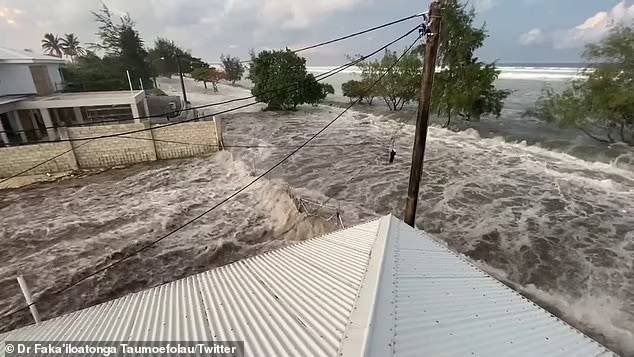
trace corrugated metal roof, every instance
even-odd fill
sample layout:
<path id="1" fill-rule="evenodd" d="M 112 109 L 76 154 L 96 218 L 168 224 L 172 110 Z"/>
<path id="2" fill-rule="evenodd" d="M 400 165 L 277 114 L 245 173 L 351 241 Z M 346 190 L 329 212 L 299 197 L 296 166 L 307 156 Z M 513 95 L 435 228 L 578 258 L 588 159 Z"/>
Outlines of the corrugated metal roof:
<path id="1" fill-rule="evenodd" d="M 344 340 L 344 352 L 351 351 L 350 356 L 552 356 L 613 356 L 612 352 L 479 269 L 463 257 L 452 252 L 423 232 L 411 228 L 391 216 L 380 278 L 370 326 L 365 331 L 362 352 L 357 353 L 359 342 Z"/>
<path id="2" fill-rule="evenodd" d="M 466 260 L 391 216 L 340 231 L 235 263 L 12 332 L 3 337 L 7 340 L 68 340 L 159 341 L 244 340 L 248 356 L 437 356 L 512 355 L 584 356 L 611 355 L 608 350 L 473 266 Z"/>

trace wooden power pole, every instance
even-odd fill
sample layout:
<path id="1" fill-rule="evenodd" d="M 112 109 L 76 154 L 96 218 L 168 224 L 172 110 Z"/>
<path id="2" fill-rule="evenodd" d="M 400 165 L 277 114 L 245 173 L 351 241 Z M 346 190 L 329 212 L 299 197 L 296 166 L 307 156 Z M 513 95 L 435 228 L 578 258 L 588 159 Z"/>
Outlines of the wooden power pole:
<path id="1" fill-rule="evenodd" d="M 430 113 L 432 89 L 436 66 L 437 54 L 439 46 L 441 23 L 441 6 L 437 1 L 433 1 L 430 6 L 429 17 L 430 21 L 427 30 L 427 34 L 425 52 L 425 57 L 418 110 L 411 168 L 409 184 L 404 216 L 405 223 L 415 228 L 415 218 L 418 200 L 420 182 L 423 170 L 423 165 Z"/>

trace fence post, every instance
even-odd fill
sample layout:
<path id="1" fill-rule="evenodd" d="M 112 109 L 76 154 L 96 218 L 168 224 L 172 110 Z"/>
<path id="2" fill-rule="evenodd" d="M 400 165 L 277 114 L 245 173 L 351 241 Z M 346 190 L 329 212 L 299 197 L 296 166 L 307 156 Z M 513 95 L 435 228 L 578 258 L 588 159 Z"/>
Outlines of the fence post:
<path id="1" fill-rule="evenodd" d="M 216 116 L 213 116 L 214 125 L 215 125 L 217 143 L 218 147 L 219 152 L 220 151 L 224 150 L 224 145 L 222 132 L 223 130 L 222 126 L 222 122 L 220 118 L 216 118 Z"/>
<path id="2" fill-rule="evenodd" d="M 23 276 L 21 275 L 17 277 L 18 283 L 25 298 L 27 304 L 34 320 L 36 324 L 41 322 L 41 318 L 37 309 L 33 302 L 32 296 L 29 288 Z"/>
<path id="3" fill-rule="evenodd" d="M 73 170 L 78 170 L 81 168 L 75 152 L 76 148 L 77 148 L 74 144 L 74 140 L 72 140 L 69 130 L 70 129 L 65 127 L 61 127 L 57 129 L 61 140 L 68 140 L 68 145 L 71 150 L 66 154 L 71 156 L 71 162 L 73 166 Z"/>
<path id="4" fill-rule="evenodd" d="M 154 160 L 159 160 L 162 158 L 159 156 L 159 152 L 157 148 L 157 141 L 155 140 L 154 131 L 153 133 L 154 127 L 150 121 L 149 121 L 145 123 L 144 124 L 145 128 L 148 132 L 153 145 L 154 155 Z"/>

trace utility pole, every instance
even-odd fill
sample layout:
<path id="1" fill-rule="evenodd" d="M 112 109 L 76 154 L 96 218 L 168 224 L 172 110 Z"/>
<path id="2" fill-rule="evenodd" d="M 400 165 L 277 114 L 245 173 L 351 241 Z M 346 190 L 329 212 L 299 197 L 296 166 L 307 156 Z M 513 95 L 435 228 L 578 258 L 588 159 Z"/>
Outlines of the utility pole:
<path id="1" fill-rule="evenodd" d="M 180 54 L 176 52 L 177 68 L 179 73 L 181 86 L 182 87 L 182 91 L 184 103 L 183 109 L 187 109 L 187 105 L 188 103 L 185 86 L 183 77 L 183 73 L 181 67 Z"/>
<path id="2" fill-rule="evenodd" d="M 429 120 L 431 103 L 431 98 L 440 36 L 441 22 L 441 5 L 435 0 L 430 4 L 429 18 L 429 22 L 426 29 L 427 33 L 424 64 L 419 103 L 418 107 L 415 137 L 407 199 L 404 214 L 404 220 L 406 224 L 415 227 L 415 218 L 421 178 L 423 170 L 424 157 Z"/>

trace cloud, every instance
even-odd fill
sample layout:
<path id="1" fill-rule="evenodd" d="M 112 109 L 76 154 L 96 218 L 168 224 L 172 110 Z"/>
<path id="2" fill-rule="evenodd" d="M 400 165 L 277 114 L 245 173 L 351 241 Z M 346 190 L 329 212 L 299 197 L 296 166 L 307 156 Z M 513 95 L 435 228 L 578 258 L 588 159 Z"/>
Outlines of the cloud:
<path id="1" fill-rule="evenodd" d="M 492 0 L 472 0 L 472 3 L 476 10 L 476 11 L 481 13 L 489 10 L 497 5 L 496 1 Z"/>
<path id="2" fill-rule="evenodd" d="M 268 0 L 264 1 L 260 0 L 248 1 L 259 14 L 260 23 L 268 25 L 279 26 L 288 29 L 303 29 L 318 21 L 328 14 L 333 12 L 349 10 L 355 6 L 362 2 L 362 0 Z"/>
<path id="3" fill-rule="evenodd" d="M 555 32 L 553 35 L 554 48 L 561 49 L 579 47 L 589 43 L 597 42 L 606 37 L 612 28 L 619 25 L 630 25 L 634 23 L 634 5 L 628 6 L 624 0 L 615 6 L 612 10 L 600 12 L 589 18 L 581 24 L 571 29 Z"/>
<path id="4" fill-rule="evenodd" d="M 519 39 L 519 43 L 523 46 L 537 45 L 542 44 L 546 41 L 547 38 L 544 32 L 539 28 L 535 28 L 521 35 Z"/>
<path id="5" fill-rule="evenodd" d="M 277 48 L 300 40 L 311 41 L 337 35 L 344 28 L 356 29 L 367 25 L 361 18 L 350 17 L 347 13 L 370 4 L 374 0 L 136 0 L 102 0 L 117 16 L 128 12 L 134 20 L 140 33 L 149 47 L 156 37 L 166 37 L 173 40 L 196 55 L 209 60 L 217 60 L 222 50 L 239 43 L 240 48 L 230 47 L 236 56 L 248 56 L 248 48 Z M 65 0 L 56 2 L 56 6 L 42 6 L 42 0 L 0 0 L 0 31 L 2 35 L 1 46 L 39 50 L 41 37 L 47 32 L 58 34 L 74 32 L 83 44 L 97 41 L 95 34 L 97 27 L 90 12 L 101 8 L 101 0 Z M 338 28 L 324 24 L 343 23 L 345 19 L 345 24 Z"/>
<path id="6" fill-rule="evenodd" d="M 1 8 L 0 9 L 0 21 L 4 22 L 9 25 L 13 26 L 16 25 L 17 17 L 18 17 L 23 14 L 23 11 L 17 8 L 11 8 L 3 7 Z"/>

